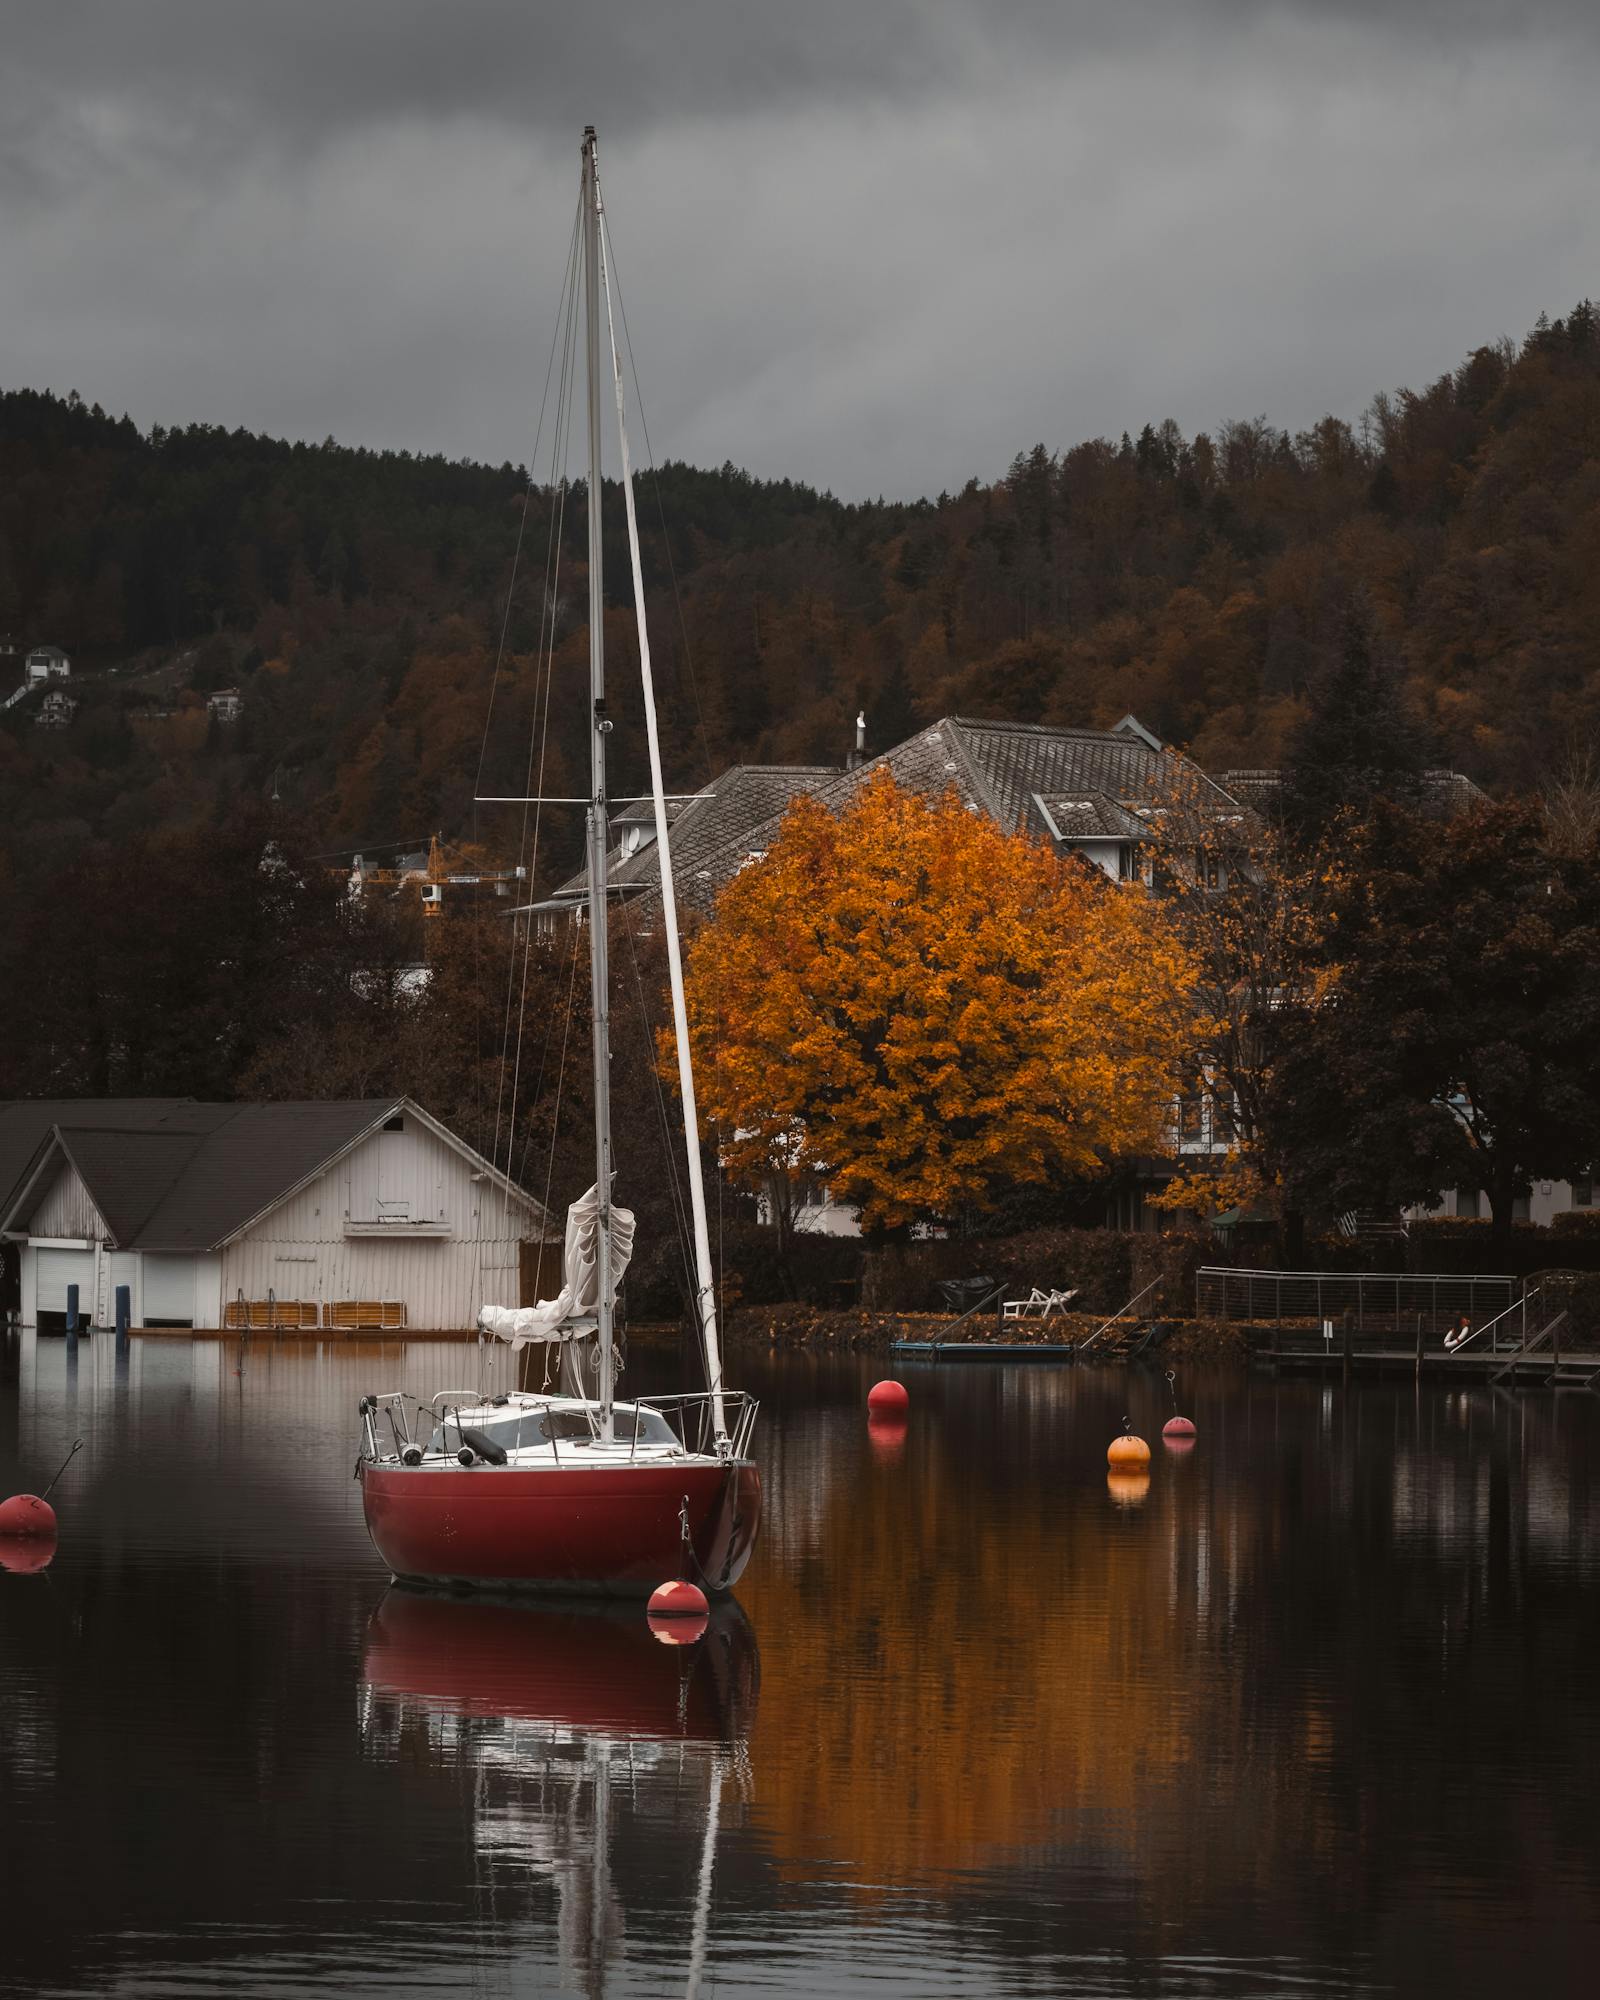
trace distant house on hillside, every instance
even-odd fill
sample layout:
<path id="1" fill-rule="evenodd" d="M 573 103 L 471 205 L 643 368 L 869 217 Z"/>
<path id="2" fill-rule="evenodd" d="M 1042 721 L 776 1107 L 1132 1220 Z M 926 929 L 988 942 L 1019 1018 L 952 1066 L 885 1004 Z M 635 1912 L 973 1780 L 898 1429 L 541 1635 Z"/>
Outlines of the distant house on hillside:
<path id="1" fill-rule="evenodd" d="M 46 728 L 57 729 L 69 727 L 79 703 L 61 688 L 52 688 L 44 696 L 35 719 L 36 726 Z"/>
<path id="2" fill-rule="evenodd" d="M 133 1324 L 220 1328 L 241 1321 L 338 1328 L 375 1324 L 430 1329 L 467 1329 L 483 1302 L 520 1303 L 521 1245 L 556 1235 L 543 1207 L 408 1098 L 322 1103 L 210 1104 L 178 1099 L 15 1101 L 0 1105 L 0 1227 L 23 1320 L 59 1327 L 70 1283 L 78 1287 L 80 1311 L 97 1326 L 112 1323 L 118 1286 L 130 1287 Z"/>
<path id="3" fill-rule="evenodd" d="M 218 722 L 225 725 L 236 723 L 241 719 L 244 709 L 244 699 L 237 686 L 216 690 L 207 697 L 207 707 L 209 715 Z"/>
<path id="4" fill-rule="evenodd" d="M 25 680 L 30 685 L 39 685 L 50 679 L 68 679 L 71 671 L 70 659 L 60 647 L 45 645 L 30 649 L 25 661 Z"/>
<path id="5" fill-rule="evenodd" d="M 1250 810 L 1129 715 L 1110 730 L 1070 729 L 954 717 L 942 719 L 888 752 L 853 766 L 734 766 L 674 810 L 671 839 L 679 903 L 686 911 L 708 916 L 719 890 L 744 866 L 766 854 L 794 797 L 805 792 L 835 810 L 876 773 L 887 769 L 902 789 L 937 799 L 952 789 L 968 810 L 985 814 L 1004 830 L 1048 839 L 1058 852 L 1076 854 L 1114 879 L 1151 879 L 1151 852 L 1161 839 L 1160 799 L 1179 776 L 1221 816 L 1242 817 Z M 614 894 L 637 903 L 639 928 L 649 930 L 660 905 L 650 808 L 633 804 L 613 817 L 608 879 Z M 548 923 L 560 910 L 581 907 L 587 890 L 586 868 L 565 881 L 536 911 Z"/>

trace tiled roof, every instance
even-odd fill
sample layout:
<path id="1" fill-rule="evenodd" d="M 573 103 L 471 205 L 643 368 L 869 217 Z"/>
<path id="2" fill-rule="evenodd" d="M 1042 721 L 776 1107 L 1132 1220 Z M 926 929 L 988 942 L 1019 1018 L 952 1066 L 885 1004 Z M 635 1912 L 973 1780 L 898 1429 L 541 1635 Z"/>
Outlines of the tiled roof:
<path id="1" fill-rule="evenodd" d="M 1103 792 L 1077 792 L 1071 796 L 1036 797 L 1036 802 L 1048 816 L 1045 829 L 1066 840 L 1083 839 L 1143 840 L 1154 838 L 1154 830 L 1150 824 Z"/>
<path id="2" fill-rule="evenodd" d="M 954 718 L 945 727 L 954 735 L 973 768 L 984 794 L 981 801 L 1005 830 L 1016 830 L 1028 822 L 1033 795 L 1069 796 L 1100 792 L 1116 800 L 1149 797 L 1164 769 L 1164 755 L 1142 734 L 1123 726 L 1111 731 L 1052 729 L 1039 725 L 1021 725 Z"/>
<path id="3" fill-rule="evenodd" d="M 1115 838 L 1147 838 L 1151 832 L 1136 810 L 1158 793 L 1171 766 L 1170 754 L 1130 716 L 1112 730 L 1067 729 L 953 717 L 936 722 L 901 744 L 852 770 L 823 767 L 735 766 L 689 804 L 671 835 L 679 904 L 684 914 L 710 915 L 717 893 L 750 857 L 768 850 L 794 797 L 805 791 L 836 811 L 877 771 L 888 769 L 901 789 L 934 799 L 953 789 L 964 806 L 986 814 L 1006 830 L 1050 834 L 1036 801 L 1098 801 L 1081 812 L 1097 829 L 1089 833 L 1058 819 L 1061 838 L 1102 837 L 1099 826 L 1113 827 Z M 648 928 L 659 906 L 657 857 L 650 843 L 613 867 L 611 882 L 637 891 L 640 922 Z M 1237 803 L 1191 766 L 1220 810 L 1237 813 Z M 583 895 L 587 873 L 579 872 L 556 892 L 557 899 L 572 900 Z M 1078 817 L 1076 804 L 1065 819 Z"/>
<path id="4" fill-rule="evenodd" d="M 742 845 L 758 827 L 780 820 L 793 798 L 804 792 L 819 792 L 840 775 L 836 766 L 732 766 L 694 797 L 681 803 L 672 823 L 671 848 L 679 900 L 684 906 L 708 911 L 715 888 L 703 894 L 699 886 L 715 878 L 716 888 L 733 873 L 748 851 L 765 846 L 757 840 L 750 849 Z M 624 859 L 616 848 L 608 861 L 607 878 L 613 889 L 638 892 L 652 905 L 659 897 L 658 857 L 652 840 Z M 587 868 L 570 877 L 554 892 L 553 901 L 576 901 L 585 895 Z"/>

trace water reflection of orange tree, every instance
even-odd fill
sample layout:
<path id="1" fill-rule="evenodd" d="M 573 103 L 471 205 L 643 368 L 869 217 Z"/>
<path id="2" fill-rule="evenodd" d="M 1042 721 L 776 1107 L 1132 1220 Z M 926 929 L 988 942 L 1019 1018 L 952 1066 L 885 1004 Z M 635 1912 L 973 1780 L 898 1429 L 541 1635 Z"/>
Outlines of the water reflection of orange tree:
<path id="1" fill-rule="evenodd" d="M 780 1864 L 798 1866 L 825 1852 L 870 1880 L 979 1865 L 994 1849 L 1040 1842 L 1075 1814 L 1105 1814 L 1096 1838 L 1132 1844 L 1138 1803 L 1148 1787 L 1204 1770 L 1196 1747 L 1223 1728 L 1238 1690 L 1195 1668 L 1262 1528 L 1254 1511 L 1180 1506 L 1158 1488 L 1144 1508 L 1123 1511 L 1102 1487 L 985 1493 L 980 1507 L 934 1445 L 913 1439 L 902 1464 L 886 1466 L 868 1498 L 843 1488 L 810 1531 L 802 1560 L 768 1562 L 745 1597 L 767 1644 L 763 1707 L 750 1745 L 760 1811 L 773 1825 Z M 790 1739 L 800 1715 L 812 1717 L 803 1748 Z"/>

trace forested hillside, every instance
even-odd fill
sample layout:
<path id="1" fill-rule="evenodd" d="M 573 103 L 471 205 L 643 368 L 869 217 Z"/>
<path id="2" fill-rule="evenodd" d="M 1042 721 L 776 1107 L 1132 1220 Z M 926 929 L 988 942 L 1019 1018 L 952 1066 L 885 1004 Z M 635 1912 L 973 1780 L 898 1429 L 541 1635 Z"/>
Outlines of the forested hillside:
<path id="1" fill-rule="evenodd" d="M 802 487 L 668 464 L 643 494 L 647 576 L 675 782 L 698 782 L 727 759 L 836 760 L 862 704 L 877 746 L 941 711 L 1094 723 L 1131 711 L 1214 767 L 1279 758 L 1353 584 L 1364 586 L 1441 756 L 1493 787 L 1524 787 L 1600 727 L 1600 322 L 1587 302 L 1513 346 L 1482 347 L 1428 388 L 1378 396 L 1357 427 L 1332 418 L 1293 437 L 1259 418 L 1186 439 L 1170 421 L 1125 437 L 1021 452 L 999 481 L 915 504 L 846 505 Z M 80 401 L 23 390 L 0 394 L 0 635 L 71 652 L 78 712 L 63 730 L 37 728 L 31 700 L 0 719 L 0 823 L 11 881 L 55 870 L 97 843 L 227 813 L 230 798 L 271 794 L 312 840 L 333 848 L 466 832 L 515 549 L 522 548 L 488 750 L 491 788 L 518 790 L 538 698 L 541 613 L 555 605 L 550 791 L 569 791 L 582 761 L 586 519 L 582 487 L 559 502 L 519 470 L 278 441 L 202 426 L 147 434 Z M 607 515 L 614 654 L 624 684 L 633 655 L 620 505 Z M 241 724 L 206 723 L 205 694 L 237 683 L 246 700 Z M 622 786 L 640 778 L 641 732 L 626 719 L 616 735 Z"/>

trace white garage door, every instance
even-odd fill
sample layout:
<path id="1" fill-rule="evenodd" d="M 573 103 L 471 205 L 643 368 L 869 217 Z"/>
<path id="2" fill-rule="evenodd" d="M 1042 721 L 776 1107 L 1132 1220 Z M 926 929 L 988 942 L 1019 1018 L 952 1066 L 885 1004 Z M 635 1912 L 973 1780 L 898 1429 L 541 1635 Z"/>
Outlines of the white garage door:
<path id="1" fill-rule="evenodd" d="M 192 1325 L 195 1311 L 195 1261 L 192 1256 L 146 1253 L 143 1258 L 143 1323 L 151 1325 L 170 1323 Z"/>
<path id="2" fill-rule="evenodd" d="M 79 1311 L 84 1318 L 92 1317 L 94 1307 L 95 1253 L 91 1250 L 41 1249 L 35 1251 L 36 1267 L 36 1310 L 42 1313 L 64 1313 L 67 1309 L 67 1286 L 75 1283 L 79 1288 Z"/>

